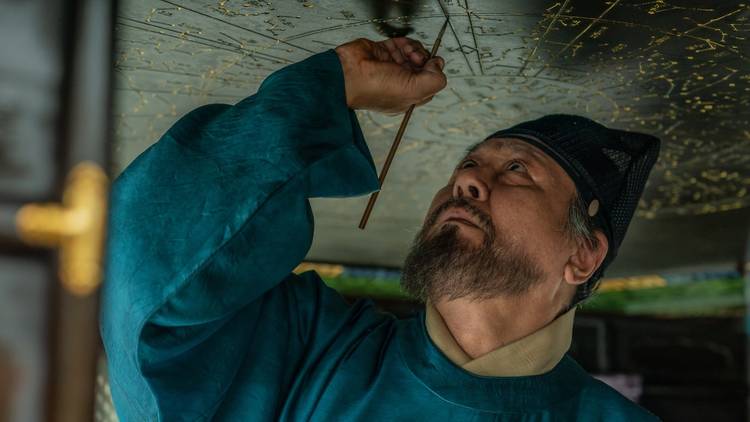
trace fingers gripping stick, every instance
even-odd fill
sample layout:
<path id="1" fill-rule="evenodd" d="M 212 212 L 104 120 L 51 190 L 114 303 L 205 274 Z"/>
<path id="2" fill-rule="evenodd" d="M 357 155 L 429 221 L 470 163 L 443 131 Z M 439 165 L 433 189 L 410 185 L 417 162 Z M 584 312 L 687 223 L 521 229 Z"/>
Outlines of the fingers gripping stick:
<path id="1" fill-rule="evenodd" d="M 416 104 L 412 104 L 407 110 L 403 118 L 392 145 L 387 156 L 379 177 L 379 190 L 372 193 L 359 224 L 359 228 L 364 230 L 379 193 L 383 186 L 384 181 L 405 130 Z M 428 59 L 435 56 L 439 47 L 446 28 L 448 24 L 448 20 L 446 19 L 433 46 Z"/>

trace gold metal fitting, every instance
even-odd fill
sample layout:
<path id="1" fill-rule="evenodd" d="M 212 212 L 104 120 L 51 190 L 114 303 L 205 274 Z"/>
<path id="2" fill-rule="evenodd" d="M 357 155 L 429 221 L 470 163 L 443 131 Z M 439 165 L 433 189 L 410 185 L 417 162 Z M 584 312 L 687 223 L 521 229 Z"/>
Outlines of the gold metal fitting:
<path id="1" fill-rule="evenodd" d="M 105 233 L 107 214 L 108 176 L 96 163 L 82 162 L 75 166 L 67 177 L 62 204 L 50 203 L 34 203 L 25 205 L 16 213 L 16 229 L 21 240 L 30 245 L 54 248 L 59 248 L 59 277 L 64 287 L 74 295 L 83 296 L 90 294 L 100 285 L 102 278 Z"/>

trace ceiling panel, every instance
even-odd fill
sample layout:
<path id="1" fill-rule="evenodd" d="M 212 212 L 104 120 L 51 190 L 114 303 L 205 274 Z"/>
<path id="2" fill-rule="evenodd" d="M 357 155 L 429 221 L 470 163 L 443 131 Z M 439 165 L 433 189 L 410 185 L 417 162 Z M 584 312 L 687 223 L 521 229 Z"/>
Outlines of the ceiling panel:
<path id="1" fill-rule="evenodd" d="M 653 133 L 663 139 L 662 152 L 621 253 L 610 273 L 618 275 L 735 263 L 740 259 L 747 232 L 750 174 L 750 5 L 734 1 L 526 1 L 462 0 L 445 2 L 451 23 L 439 52 L 445 59 L 449 85 L 429 104 L 416 110 L 365 232 L 356 228 L 367 198 L 315 201 L 316 235 L 309 259 L 399 267 L 435 191 L 445 182 L 465 148 L 497 130 L 528 119 L 559 112 L 581 114 L 613 127 Z M 253 93 L 261 81 L 274 70 L 357 37 L 381 39 L 388 33 L 404 32 L 430 46 L 446 18 L 436 1 L 191 1 L 123 0 L 117 20 L 115 172 L 121 169 L 156 139 L 180 116 L 199 105 L 215 102 L 233 103 Z M 402 118 L 358 111 L 361 124 L 379 169 Z"/>

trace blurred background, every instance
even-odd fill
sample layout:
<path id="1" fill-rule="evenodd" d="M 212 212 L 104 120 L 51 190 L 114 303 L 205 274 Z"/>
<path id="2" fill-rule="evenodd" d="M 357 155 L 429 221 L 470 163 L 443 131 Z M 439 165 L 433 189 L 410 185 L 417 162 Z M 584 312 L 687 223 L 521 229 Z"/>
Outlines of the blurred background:
<path id="1" fill-rule="evenodd" d="M 201 104 L 235 102 L 254 93 L 262 80 L 275 70 L 358 37 L 410 36 L 430 47 L 448 14 L 451 21 L 438 53 L 445 58 L 449 84 L 429 105 L 416 109 L 365 232 L 356 228 L 367 198 L 312 201 L 317 223 L 313 246 L 299 270 L 314 269 L 347 298 L 372 297 L 385 310 L 404 317 L 419 308 L 398 289 L 399 268 L 434 193 L 446 180 L 465 148 L 501 128 L 550 113 L 579 113 L 613 127 L 651 133 L 663 139 L 662 152 L 620 253 L 595 296 L 578 311 L 571 353 L 586 369 L 667 421 L 748 421 L 747 312 L 748 295 L 750 195 L 750 5 L 739 1 L 444 0 L 445 13 L 436 0 L 270 1 L 188 0 L 0 0 L 0 385 L 0 421 L 115 421 L 97 328 L 108 183 L 182 115 Z M 378 169 L 382 164 L 402 117 L 357 112 Z"/>

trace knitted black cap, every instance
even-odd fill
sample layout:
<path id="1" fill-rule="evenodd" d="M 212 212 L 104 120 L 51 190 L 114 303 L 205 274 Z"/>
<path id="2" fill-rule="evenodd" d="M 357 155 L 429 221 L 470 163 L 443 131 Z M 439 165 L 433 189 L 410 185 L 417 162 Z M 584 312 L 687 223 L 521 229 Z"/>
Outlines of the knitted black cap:
<path id="1" fill-rule="evenodd" d="M 557 162 L 573 180 L 581 197 L 585 202 L 588 211 L 602 228 L 609 242 L 609 250 L 602 264 L 587 282 L 579 287 L 574 303 L 578 303 L 589 296 L 606 269 L 616 256 L 643 191 L 650 172 L 658 157 L 660 140 L 652 135 L 611 129 L 584 117 L 572 115 L 556 114 L 525 122 L 493 134 L 486 139 L 504 137 L 522 140 L 542 150 Z"/>

